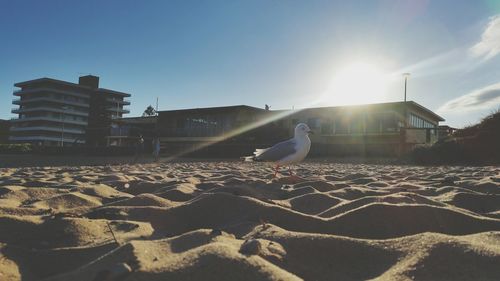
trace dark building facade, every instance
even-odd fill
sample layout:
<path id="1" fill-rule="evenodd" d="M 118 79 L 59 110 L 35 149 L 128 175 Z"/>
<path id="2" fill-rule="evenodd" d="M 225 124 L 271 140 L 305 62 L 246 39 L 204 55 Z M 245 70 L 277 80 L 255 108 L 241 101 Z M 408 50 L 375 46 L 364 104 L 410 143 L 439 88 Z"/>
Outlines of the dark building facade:
<path id="1" fill-rule="evenodd" d="M 279 126 L 270 120 L 275 118 L 275 112 L 243 105 L 233 106 L 165 111 L 159 111 L 157 130 L 161 143 L 162 152 L 175 155 L 182 155 L 194 152 L 210 155 L 221 152 L 226 156 L 235 156 L 253 151 L 256 146 L 266 146 L 274 142 L 287 137 L 288 133 L 287 129 Z"/>
<path id="2" fill-rule="evenodd" d="M 140 136 L 142 136 L 146 147 L 148 147 L 151 143 L 153 138 L 157 136 L 156 125 L 157 127 L 157 116 L 147 116 L 143 117 L 132 117 L 116 119 L 111 122 L 111 129 L 107 134 L 106 138 L 107 142 L 107 146 L 128 147 L 132 147 L 136 145 Z"/>
<path id="3" fill-rule="evenodd" d="M 0 144 L 9 142 L 8 141 L 10 125 L 10 121 L 8 120 L 1 120 L 0 118 Z"/>
<path id="4" fill-rule="evenodd" d="M 19 107 L 12 109 L 12 113 L 18 114 L 18 118 L 11 120 L 10 137 L 10 142 L 30 143 L 48 146 L 62 146 L 81 145 L 98 146 L 107 144 L 105 137 L 110 128 L 111 120 L 118 118 L 129 112 L 125 107 L 131 103 L 124 99 L 131 94 L 99 88 L 99 77 L 88 75 L 79 78 L 78 84 L 49 78 L 43 78 L 16 83 L 15 86 L 21 88 L 13 92 L 18 98 L 13 100 L 13 104 Z"/>

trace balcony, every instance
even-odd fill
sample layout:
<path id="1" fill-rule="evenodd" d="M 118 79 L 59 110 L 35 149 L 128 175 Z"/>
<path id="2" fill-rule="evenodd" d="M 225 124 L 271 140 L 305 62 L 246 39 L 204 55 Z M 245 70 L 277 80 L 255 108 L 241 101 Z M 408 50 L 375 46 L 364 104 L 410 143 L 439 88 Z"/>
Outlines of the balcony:
<path id="1" fill-rule="evenodd" d="M 67 124 L 71 124 L 87 126 L 87 121 L 81 121 L 69 119 L 63 119 L 55 117 L 45 116 L 36 116 L 38 117 L 33 117 L 15 118 L 11 118 L 11 122 L 16 123 L 31 121 L 46 121 L 62 123 L 63 122 Z"/>
<path id="2" fill-rule="evenodd" d="M 15 132 L 38 131 L 44 131 L 59 132 L 63 132 L 63 131 L 62 127 L 42 126 L 31 126 L 29 127 L 12 127 L 11 126 L 10 131 Z M 81 129 L 68 128 L 64 128 L 64 132 L 66 133 L 81 134 L 85 134 L 85 130 Z"/>
<path id="3" fill-rule="evenodd" d="M 117 103 L 121 105 L 130 105 L 130 101 L 128 100 L 112 98 L 106 98 L 106 102 L 107 101 L 111 103 L 117 104 Z"/>
<path id="4" fill-rule="evenodd" d="M 56 89 L 48 88 L 39 88 L 35 89 L 23 89 L 15 90 L 13 91 L 13 95 L 17 96 L 26 95 L 39 92 L 56 93 L 78 97 L 85 98 L 89 98 L 89 95 L 87 94 L 78 93 L 74 92 Z"/>
<path id="5" fill-rule="evenodd" d="M 64 99 L 60 99 L 52 97 L 36 97 L 38 98 L 22 99 L 13 99 L 12 103 L 18 105 L 31 103 L 47 101 L 49 102 L 53 102 L 65 105 L 71 105 L 89 108 L 89 104 L 84 102 L 74 101 Z"/>
<path id="6" fill-rule="evenodd" d="M 75 115 L 88 117 L 88 113 L 86 112 L 79 111 L 72 109 L 63 109 L 55 107 L 39 106 L 35 106 L 37 107 L 19 108 L 12 108 L 11 112 L 16 114 L 30 112 L 54 112 Z"/>
<path id="7" fill-rule="evenodd" d="M 126 109 L 119 108 L 113 107 L 115 108 L 111 107 L 108 107 L 110 108 L 106 108 L 107 111 L 116 112 L 124 114 L 126 114 L 130 113 L 130 111 Z"/>
<path id="8" fill-rule="evenodd" d="M 10 136 L 9 139 L 11 141 L 53 141 L 60 142 L 61 138 L 60 137 L 56 137 L 42 136 L 38 135 L 40 136 Z M 76 140 L 76 143 L 85 143 L 85 140 L 80 139 L 68 138 L 65 137 L 63 141 L 69 143 L 74 143 Z"/>

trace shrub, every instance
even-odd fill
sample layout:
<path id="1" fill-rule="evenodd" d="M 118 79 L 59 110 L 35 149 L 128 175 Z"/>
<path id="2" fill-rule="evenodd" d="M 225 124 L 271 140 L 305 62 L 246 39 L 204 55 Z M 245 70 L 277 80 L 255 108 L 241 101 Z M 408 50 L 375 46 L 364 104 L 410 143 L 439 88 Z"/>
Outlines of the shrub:
<path id="1" fill-rule="evenodd" d="M 7 154 L 15 154 L 28 153 L 32 151 L 32 145 L 30 144 L 0 144 L 0 153 Z"/>
<path id="2" fill-rule="evenodd" d="M 409 155 L 411 161 L 420 164 L 500 164 L 500 111 L 496 111 L 482 119 L 480 123 L 460 129 L 447 139 L 438 142 L 432 146 L 415 148 Z"/>

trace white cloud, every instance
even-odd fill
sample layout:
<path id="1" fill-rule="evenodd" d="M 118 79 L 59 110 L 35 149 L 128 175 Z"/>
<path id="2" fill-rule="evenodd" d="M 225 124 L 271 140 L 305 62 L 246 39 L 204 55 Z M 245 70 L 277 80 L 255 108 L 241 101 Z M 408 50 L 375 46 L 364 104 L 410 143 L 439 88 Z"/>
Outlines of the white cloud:
<path id="1" fill-rule="evenodd" d="M 437 111 L 443 113 L 443 112 L 458 111 L 466 111 L 484 109 L 499 107 L 500 105 L 500 83 L 490 85 L 480 89 L 475 90 L 465 95 L 459 97 L 455 99 L 449 101 L 439 108 Z"/>
<path id="2" fill-rule="evenodd" d="M 488 24 L 481 37 L 481 40 L 473 46 L 470 49 L 471 54 L 476 57 L 480 57 L 484 60 L 490 59 L 494 57 L 500 53 L 500 14 L 491 18 Z"/>

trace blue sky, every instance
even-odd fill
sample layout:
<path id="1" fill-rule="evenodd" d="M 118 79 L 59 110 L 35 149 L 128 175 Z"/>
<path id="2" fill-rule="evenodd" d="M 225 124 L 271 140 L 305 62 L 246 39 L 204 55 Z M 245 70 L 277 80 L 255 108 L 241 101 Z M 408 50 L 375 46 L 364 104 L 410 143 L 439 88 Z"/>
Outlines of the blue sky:
<path id="1" fill-rule="evenodd" d="M 406 0 L 392 1 L 227 1 L 18 1 L 0 0 L 0 93 L 5 102 L 0 104 L 0 118 L 16 117 L 10 111 L 14 83 L 46 76 L 76 83 L 79 75 L 90 73 L 101 77 L 101 87 L 132 93 L 131 116 L 137 116 L 158 97 L 160 109 L 169 109 L 244 104 L 260 107 L 270 103 L 272 109 L 281 109 L 344 104 L 354 100 L 375 102 L 397 101 L 402 99 L 404 86 L 401 72 L 411 72 L 408 84 L 408 98 L 440 113 L 452 126 L 463 126 L 473 123 L 500 106 L 500 0 L 476 1 L 439 0 L 431 1 Z M 385 80 L 382 88 L 378 83 Z"/>

